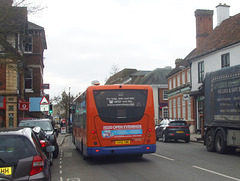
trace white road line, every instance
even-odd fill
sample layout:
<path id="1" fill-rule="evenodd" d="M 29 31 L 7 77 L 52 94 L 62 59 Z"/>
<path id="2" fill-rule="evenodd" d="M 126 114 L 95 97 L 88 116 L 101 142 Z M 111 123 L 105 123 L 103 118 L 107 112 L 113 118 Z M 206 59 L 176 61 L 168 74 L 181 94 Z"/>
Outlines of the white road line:
<path id="1" fill-rule="evenodd" d="M 193 167 L 197 169 L 198 169 L 211 173 L 224 177 L 230 179 L 238 181 L 240 181 L 240 179 L 236 178 L 226 175 L 220 173 L 210 170 L 196 166 L 191 166 Z"/>
<path id="2" fill-rule="evenodd" d="M 63 179 L 64 178 L 60 177 L 60 181 L 63 181 Z"/>
<path id="3" fill-rule="evenodd" d="M 62 175 L 62 170 L 60 170 L 60 175 Z"/>
<path id="4" fill-rule="evenodd" d="M 172 161 L 176 161 L 174 159 L 170 158 L 160 155 L 154 153 L 150 154 L 161 158 L 162 158 Z"/>

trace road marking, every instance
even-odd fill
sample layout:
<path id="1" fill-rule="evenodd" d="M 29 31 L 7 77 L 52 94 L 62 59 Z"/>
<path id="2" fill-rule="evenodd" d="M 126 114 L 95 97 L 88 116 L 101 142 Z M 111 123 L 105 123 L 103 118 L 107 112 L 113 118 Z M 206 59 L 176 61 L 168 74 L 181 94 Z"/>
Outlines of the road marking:
<path id="1" fill-rule="evenodd" d="M 191 166 L 193 167 L 197 169 L 198 169 L 211 173 L 224 177 L 230 179 L 238 181 L 240 181 L 240 179 L 236 178 L 226 175 L 220 173 L 210 170 L 196 166 Z"/>
<path id="2" fill-rule="evenodd" d="M 63 179 L 64 178 L 60 177 L 60 181 L 63 181 Z"/>
<path id="3" fill-rule="evenodd" d="M 176 161 L 174 159 L 170 158 L 160 155 L 154 153 L 150 154 L 161 158 L 162 158 L 172 161 Z"/>

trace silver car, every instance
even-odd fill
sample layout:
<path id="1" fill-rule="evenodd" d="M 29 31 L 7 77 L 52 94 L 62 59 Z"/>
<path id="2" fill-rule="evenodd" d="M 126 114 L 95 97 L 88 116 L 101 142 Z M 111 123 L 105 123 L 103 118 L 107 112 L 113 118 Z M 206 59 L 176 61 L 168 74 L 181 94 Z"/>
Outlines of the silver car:
<path id="1" fill-rule="evenodd" d="M 32 130 L 31 128 L 1 128 L 0 131 L 0 172 L 10 178 L 14 180 L 24 180 L 28 181 L 32 180 L 37 181 L 50 181 L 51 179 L 50 165 L 48 159 L 42 150 L 39 139 Z M 50 146 L 46 148 L 46 152 L 54 152 L 54 146 Z"/>

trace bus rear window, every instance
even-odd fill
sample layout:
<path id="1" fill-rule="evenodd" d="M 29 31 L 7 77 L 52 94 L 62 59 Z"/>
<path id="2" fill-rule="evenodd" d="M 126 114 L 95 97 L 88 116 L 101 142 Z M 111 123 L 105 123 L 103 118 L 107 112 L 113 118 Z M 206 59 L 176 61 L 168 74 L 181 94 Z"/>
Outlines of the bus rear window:
<path id="1" fill-rule="evenodd" d="M 94 90 L 93 92 L 96 105 L 98 113 L 102 121 L 110 123 L 121 123 L 134 122 L 138 121 L 143 117 L 145 110 L 147 99 L 148 90 L 127 90 L 123 89 L 125 90 Z"/>

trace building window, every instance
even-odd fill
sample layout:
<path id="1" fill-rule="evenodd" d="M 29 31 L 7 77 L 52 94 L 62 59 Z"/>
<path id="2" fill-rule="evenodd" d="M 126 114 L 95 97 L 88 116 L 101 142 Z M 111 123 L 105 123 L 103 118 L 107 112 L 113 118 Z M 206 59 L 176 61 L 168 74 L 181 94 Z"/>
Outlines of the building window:
<path id="1" fill-rule="evenodd" d="M 181 117 L 181 102 L 179 97 L 177 100 L 177 105 L 178 109 L 177 107 L 178 111 L 178 119 L 182 118 Z"/>
<path id="2" fill-rule="evenodd" d="M 168 113 L 168 109 L 169 108 L 165 107 L 163 109 L 163 118 L 165 119 L 169 117 Z"/>
<path id="3" fill-rule="evenodd" d="M 173 81 L 173 89 L 176 88 L 176 78 L 174 76 Z"/>
<path id="4" fill-rule="evenodd" d="M 176 99 L 173 99 L 173 119 L 176 119 Z"/>
<path id="5" fill-rule="evenodd" d="M 187 83 L 191 82 L 190 81 L 190 70 L 188 70 L 187 73 Z"/>
<path id="6" fill-rule="evenodd" d="M 8 106 L 8 111 L 14 111 L 14 107 L 15 106 L 12 105 Z"/>
<path id="7" fill-rule="evenodd" d="M 203 62 L 199 62 L 198 65 L 198 81 L 199 83 L 203 82 L 204 78 L 204 62 L 202 61 Z"/>
<path id="8" fill-rule="evenodd" d="M 185 72 L 183 72 L 182 75 L 182 83 L 184 86 L 185 82 Z"/>
<path id="9" fill-rule="evenodd" d="M 172 79 L 169 79 L 169 90 L 173 89 L 172 88 Z"/>
<path id="10" fill-rule="evenodd" d="M 221 64 L 222 68 L 227 67 L 231 66 L 230 65 L 230 54 L 229 53 L 221 55 Z"/>
<path id="11" fill-rule="evenodd" d="M 26 41 L 24 43 L 24 52 L 27 53 L 32 53 L 33 51 L 33 37 L 32 36 L 28 36 L 26 39 Z"/>
<path id="12" fill-rule="evenodd" d="M 188 120 L 192 119 L 191 118 L 191 100 L 189 98 L 188 103 Z"/>
<path id="13" fill-rule="evenodd" d="M 163 100 L 168 100 L 168 91 L 167 90 L 163 90 Z"/>
<path id="14" fill-rule="evenodd" d="M 186 117 L 186 110 L 184 97 L 183 96 L 182 103 L 182 115 L 183 113 L 182 117 L 185 121 Z"/>
<path id="15" fill-rule="evenodd" d="M 25 89 L 32 90 L 33 90 L 33 72 L 32 68 L 28 68 L 28 69 L 25 73 Z"/>
<path id="16" fill-rule="evenodd" d="M 172 118 L 172 100 L 169 100 L 169 117 Z"/>
<path id="17" fill-rule="evenodd" d="M 180 86 L 180 75 L 178 75 L 177 78 L 177 87 Z"/>

